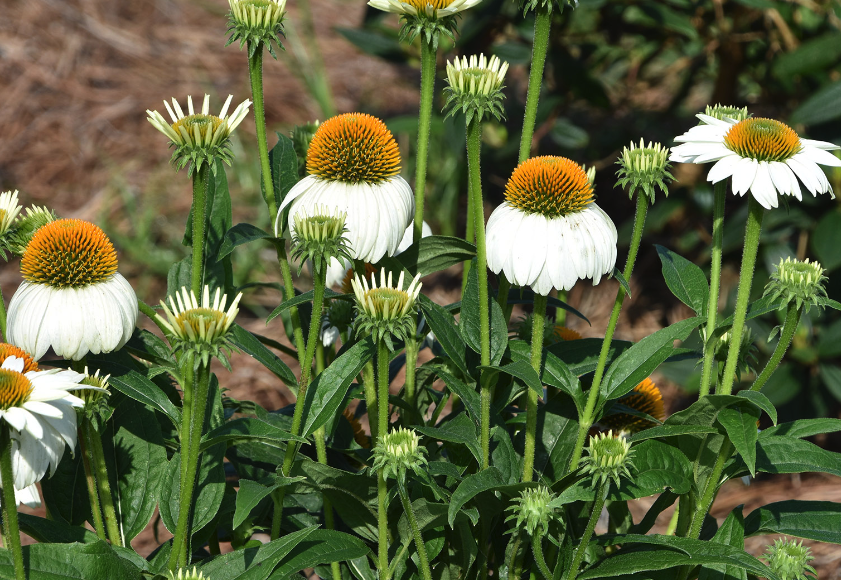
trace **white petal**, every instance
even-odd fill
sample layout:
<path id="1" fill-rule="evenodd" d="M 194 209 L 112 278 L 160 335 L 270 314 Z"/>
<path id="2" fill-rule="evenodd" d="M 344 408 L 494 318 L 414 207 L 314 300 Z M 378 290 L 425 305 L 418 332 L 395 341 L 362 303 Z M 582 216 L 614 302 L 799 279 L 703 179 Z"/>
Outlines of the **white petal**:
<path id="1" fill-rule="evenodd" d="M 778 205 L 778 200 L 777 193 L 769 173 L 767 162 L 763 161 L 758 163 L 757 169 L 754 180 L 751 186 L 751 193 L 756 200 L 766 209 L 776 208 Z"/>
<path id="2" fill-rule="evenodd" d="M 714 165 L 713 165 L 708 174 L 707 180 L 712 183 L 717 183 L 733 175 L 734 170 L 738 164 L 741 158 L 736 153 L 722 158 Z"/>
<path id="3" fill-rule="evenodd" d="M 823 165 L 837 167 L 841 166 L 841 159 L 823 149 L 812 147 L 805 147 L 794 156 L 799 157 L 804 156 L 815 163 Z"/>
<path id="4" fill-rule="evenodd" d="M 752 159 L 742 157 L 733 170 L 732 181 L 733 194 L 743 195 L 749 190 L 755 178 L 758 166 L 758 162 Z"/>

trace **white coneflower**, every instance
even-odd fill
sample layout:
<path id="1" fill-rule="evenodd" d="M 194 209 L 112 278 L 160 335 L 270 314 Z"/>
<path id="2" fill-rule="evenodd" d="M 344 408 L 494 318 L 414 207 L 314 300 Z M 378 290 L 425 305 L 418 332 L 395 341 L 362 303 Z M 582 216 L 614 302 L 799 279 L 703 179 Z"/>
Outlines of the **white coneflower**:
<path id="1" fill-rule="evenodd" d="M 562 157 L 543 156 L 526 160 L 517 167 L 506 185 L 505 202 L 494 210 L 487 223 L 487 265 L 495 273 L 502 271 L 511 282 L 520 286 L 529 286 L 538 294 L 545 296 L 553 289 L 568 290 L 580 279 L 591 278 L 595 284 L 614 268 L 617 251 L 617 229 L 607 214 L 593 202 L 593 186 L 582 167 L 570 160 Z"/>
<path id="2" fill-rule="evenodd" d="M 169 297 L 169 306 L 161 300 L 161 305 L 166 318 L 156 314 L 157 322 L 165 329 L 171 343 L 176 350 L 193 350 L 200 358 L 206 365 L 210 356 L 215 356 L 228 367 L 225 351 L 230 349 L 227 334 L 239 311 L 238 305 L 243 293 L 238 293 L 226 311 L 228 297 L 217 288 L 211 302 L 209 286 L 204 286 L 201 302 L 191 291 L 182 286 L 181 292 Z"/>
<path id="3" fill-rule="evenodd" d="M 447 116 L 455 114 L 460 110 L 465 113 L 468 124 L 475 113 L 480 121 L 487 112 L 499 120 L 504 118 L 502 103 L 503 96 L 502 91 L 504 80 L 509 64 L 494 55 L 489 59 L 483 54 L 456 58 L 452 63 L 448 61 L 446 65 L 448 85 L 444 90 L 449 94 L 445 107 L 452 107 Z"/>
<path id="4" fill-rule="evenodd" d="M 764 118 L 747 118 L 739 120 L 726 116 L 721 119 L 699 113 L 698 118 L 704 122 L 674 140 L 682 144 L 672 148 L 670 161 L 701 164 L 716 161 L 706 177 L 713 184 L 732 176 L 732 191 L 742 197 L 749 191 L 764 208 L 769 209 L 778 207 L 778 194 L 792 196 L 801 201 L 802 195 L 798 178 L 813 196 L 828 192 L 834 197 L 831 185 L 819 165 L 841 166 L 841 160 L 827 151 L 840 148 L 831 143 L 800 138 L 792 128 L 776 120 Z"/>
<path id="5" fill-rule="evenodd" d="M 367 3 L 374 8 L 387 12 L 415 17 L 422 16 L 433 19 L 439 19 L 453 16 L 478 4 L 482 0 L 371 0 Z"/>
<path id="6" fill-rule="evenodd" d="M 403 290 L 404 275 L 401 271 L 396 287 L 392 281 L 392 274 L 383 268 L 380 273 L 380 287 L 376 283 L 376 274 L 371 274 L 370 287 L 366 278 L 354 275 L 352 285 L 356 300 L 357 314 L 357 332 L 371 333 L 375 341 L 383 339 L 390 342 L 391 335 L 402 340 L 415 331 L 413 315 L 416 301 L 422 285 L 419 281 L 420 275 L 416 276 L 407 289 Z"/>
<path id="7" fill-rule="evenodd" d="M 291 188 L 280 206 L 275 224 L 275 233 L 279 236 L 283 228 L 280 219 L 285 209 L 289 207 L 288 225 L 293 235 L 295 231 L 294 216 L 303 211 L 311 215 L 317 206 L 325 206 L 331 210 L 345 213 L 349 256 L 353 258 L 373 263 L 385 256 L 392 256 L 396 253 L 405 231 L 414 218 L 415 202 L 411 187 L 399 174 L 400 155 L 396 141 L 382 121 L 369 115 L 358 113 L 348 113 L 331 118 L 320 125 L 309 147 L 307 155 L 307 176 Z"/>
<path id="8" fill-rule="evenodd" d="M 21 272 L 24 280 L 9 303 L 7 335 L 9 342 L 24 349 L 39 359 L 51 348 L 64 359 L 79 360 L 89 353 L 96 354 L 118 350 L 128 341 L 135 327 L 138 314 L 138 303 L 134 290 L 124 277 L 117 272 L 117 254 L 109 239 L 99 227 L 86 221 L 62 218 L 39 228 L 27 246 L 21 261 Z"/>
<path id="9" fill-rule="evenodd" d="M 76 441 L 76 412 L 74 408 L 83 406 L 83 401 L 69 392 L 83 388 L 90 388 L 78 384 L 85 376 L 74 371 L 57 369 L 46 371 L 26 370 L 32 363 L 30 358 L 22 358 L 12 355 L 5 358 L 0 366 L 0 419 L 10 427 L 12 442 L 12 458 L 15 489 L 25 493 L 28 487 L 41 480 L 48 470 L 55 470 L 68 444 L 74 450 Z M 24 497 L 32 494 L 22 493 Z"/>
<path id="10" fill-rule="evenodd" d="M 231 116 L 226 116 L 232 99 L 232 94 L 227 97 L 219 116 L 210 115 L 209 104 L 209 95 L 205 95 L 201 110 L 198 114 L 194 109 L 191 96 L 187 97 L 188 112 L 186 116 L 176 99 L 172 98 L 172 106 L 164 100 L 165 106 L 172 122 L 170 123 L 157 111 L 147 110 L 148 120 L 153 126 L 170 139 L 171 145 L 175 147 L 171 161 L 178 170 L 189 164 L 188 173 L 201 169 L 202 164 L 206 162 L 215 172 L 215 161 L 217 157 L 230 165 L 232 153 L 229 138 L 232 133 L 248 114 L 251 101 L 247 99 L 235 108 Z"/>
<path id="11" fill-rule="evenodd" d="M 7 191 L 0 194 L 0 236 L 4 235 L 8 232 L 17 216 L 22 209 L 18 202 L 18 190 L 14 191 Z"/>

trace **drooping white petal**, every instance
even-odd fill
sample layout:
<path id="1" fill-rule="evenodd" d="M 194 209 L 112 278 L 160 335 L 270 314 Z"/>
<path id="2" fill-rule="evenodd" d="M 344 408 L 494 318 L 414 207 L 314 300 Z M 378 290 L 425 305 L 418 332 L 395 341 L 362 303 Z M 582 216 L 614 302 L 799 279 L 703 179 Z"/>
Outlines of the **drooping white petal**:
<path id="1" fill-rule="evenodd" d="M 758 166 L 758 162 L 752 159 L 745 158 L 741 158 L 738 164 L 734 169 L 732 179 L 732 187 L 734 194 L 743 195 L 750 189 L 757 171 Z"/>
<path id="2" fill-rule="evenodd" d="M 735 154 L 731 154 L 721 159 L 713 165 L 708 174 L 707 180 L 712 183 L 716 183 L 730 177 L 733 173 L 741 157 Z"/>

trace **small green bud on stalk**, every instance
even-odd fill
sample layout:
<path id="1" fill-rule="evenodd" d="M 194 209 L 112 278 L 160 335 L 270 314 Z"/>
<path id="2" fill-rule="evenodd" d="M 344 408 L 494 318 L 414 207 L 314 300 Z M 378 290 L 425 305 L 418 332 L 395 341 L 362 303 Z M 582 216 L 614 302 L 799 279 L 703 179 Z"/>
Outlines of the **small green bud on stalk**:
<path id="1" fill-rule="evenodd" d="M 419 445 L 419 436 L 414 430 L 400 427 L 380 437 L 374 450 L 374 460 L 373 467 L 375 471 L 383 470 L 383 476 L 386 480 L 390 477 L 403 481 L 408 470 L 417 473 L 427 464 L 426 454 L 427 450 Z"/>
<path id="2" fill-rule="evenodd" d="M 475 114 L 480 122 L 487 113 L 492 115 L 498 120 L 505 119 L 502 104 L 504 97 L 502 92 L 504 79 L 509 65 L 495 56 L 488 59 L 482 54 L 454 59 L 452 63 L 448 61 L 446 68 L 449 86 L 444 88 L 449 96 L 444 108 L 452 107 L 446 116 L 454 115 L 460 111 L 466 115 L 468 125 Z"/>
<path id="3" fill-rule="evenodd" d="M 89 388 L 81 389 L 75 394 L 84 402 L 84 407 L 77 410 L 78 413 L 86 417 L 97 432 L 101 431 L 107 421 L 113 413 L 113 410 L 108 403 L 108 398 L 110 395 L 110 386 L 108 382 L 110 375 L 100 376 L 98 368 L 92 376 L 86 366 L 84 371 L 85 377 L 78 383 Z"/>
<path id="4" fill-rule="evenodd" d="M 313 272 L 315 276 L 319 276 L 326 270 L 331 258 L 351 259 L 347 249 L 348 241 L 344 236 L 347 231 L 346 224 L 346 213 L 340 212 L 332 213 L 328 207 L 315 206 L 312 216 L 303 211 L 298 212 L 293 218 L 292 236 L 293 258 L 300 260 L 298 272 L 299 276 L 305 260 L 311 260 L 313 264 Z"/>
<path id="5" fill-rule="evenodd" d="M 228 31 L 229 37 L 226 46 L 239 41 L 241 50 L 247 43 L 249 47 L 249 58 L 252 58 L 261 44 L 265 44 L 273 58 L 278 59 L 274 49 L 275 45 L 283 49 L 280 38 L 283 33 L 283 22 L 286 12 L 286 0 L 229 0 L 230 11 L 228 15 Z"/>
<path id="6" fill-rule="evenodd" d="M 588 456 L 581 460 L 585 473 L 591 475 L 593 487 L 601 486 L 610 478 L 618 488 L 621 477 L 631 477 L 632 459 L 634 452 L 625 437 L 620 435 L 615 435 L 611 430 L 606 433 L 601 433 L 591 437 L 587 448 Z"/>
<path id="7" fill-rule="evenodd" d="M 524 525 L 526 530 L 530 536 L 544 536 L 548 531 L 550 521 L 556 518 L 556 509 L 551 505 L 555 497 L 545 486 L 540 486 L 523 490 L 513 505 L 505 510 L 514 512 L 505 520 L 508 521 L 516 518 L 516 529 Z"/>
<path id="8" fill-rule="evenodd" d="M 782 580 L 807 580 L 812 577 L 817 578 L 816 570 L 808 563 L 814 559 L 809 548 L 802 545 L 802 541 L 798 542 L 787 538 L 776 539 L 774 544 L 768 547 L 766 554 L 769 568 Z"/>
<path id="9" fill-rule="evenodd" d="M 736 369 L 737 377 L 740 381 L 742 372 L 749 373 L 756 372 L 757 355 L 757 348 L 754 342 L 751 329 L 749 327 L 745 327 L 742 334 Z M 715 358 L 719 365 L 719 377 L 723 373 L 731 342 L 732 332 L 727 330 L 719 339 L 716 349 Z"/>
<path id="10" fill-rule="evenodd" d="M 657 187 L 668 197 L 668 184 L 675 179 L 669 171 L 670 167 L 668 160 L 669 150 L 660 144 L 651 142 L 646 146 L 642 139 L 637 147 L 633 142 L 629 147 L 625 147 L 617 163 L 621 166 L 617 173 L 617 187 L 628 187 L 629 197 L 633 197 L 635 190 L 640 189 L 649 197 L 649 202 L 653 204 L 655 200 L 655 191 Z"/>
<path id="11" fill-rule="evenodd" d="M 392 273 L 382 268 L 380 275 L 380 287 L 376 286 L 376 275 L 371 273 L 370 288 L 367 280 L 355 274 L 352 284 L 357 306 L 357 333 L 370 333 L 376 343 L 383 339 L 389 348 L 393 351 L 392 336 L 402 341 L 415 332 L 415 321 L 413 316 L 416 301 L 422 285 L 419 281 L 420 273 L 416 276 L 407 289 L 403 290 L 404 275 L 401 271 L 396 287 L 392 283 Z"/>
<path id="12" fill-rule="evenodd" d="M 765 288 L 764 296 L 771 296 L 772 301 L 782 296 L 781 309 L 794 301 L 798 310 L 802 309 L 807 313 L 813 304 L 821 308 L 821 299 L 827 296 L 823 283 L 828 279 L 824 274 L 824 270 L 819 262 L 810 262 L 807 258 L 804 262 L 789 257 L 784 260 L 781 259 Z"/>
<path id="13" fill-rule="evenodd" d="M 717 104 L 715 105 L 706 107 L 704 114 L 719 120 L 731 119 L 738 122 L 742 121 L 751 116 L 748 112 L 747 106 L 741 108 Z"/>

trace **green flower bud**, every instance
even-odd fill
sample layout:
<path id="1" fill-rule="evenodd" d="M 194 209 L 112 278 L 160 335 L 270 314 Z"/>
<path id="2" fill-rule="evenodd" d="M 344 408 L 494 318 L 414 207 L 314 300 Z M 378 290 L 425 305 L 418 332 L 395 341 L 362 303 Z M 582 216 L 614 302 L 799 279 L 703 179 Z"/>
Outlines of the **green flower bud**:
<path id="1" fill-rule="evenodd" d="M 741 108 L 717 104 L 713 106 L 707 106 L 705 110 L 704 115 L 720 120 L 732 119 L 738 122 L 742 121 L 751 116 L 748 112 L 747 107 Z"/>
<path id="2" fill-rule="evenodd" d="M 397 428 L 384 436 L 380 437 L 374 450 L 374 458 L 373 469 L 378 470 L 382 469 L 384 479 L 392 476 L 396 479 L 405 477 L 406 472 L 410 470 L 417 473 L 427 462 L 425 455 L 427 450 L 419 445 L 419 437 L 413 429 Z"/>
<path id="3" fill-rule="evenodd" d="M 205 577 L 196 567 L 191 568 L 180 568 L 177 573 L 169 571 L 168 574 L 170 580 L 211 580 Z"/>
<path id="4" fill-rule="evenodd" d="M 746 326 L 742 332 L 741 343 L 736 368 L 737 379 L 741 381 L 741 375 L 743 372 L 748 373 L 756 373 L 757 355 L 758 350 L 754 342 L 751 329 Z M 719 364 L 719 378 L 721 378 L 725 367 L 727 355 L 730 347 L 731 337 L 731 330 L 723 334 L 719 339 L 715 354 L 715 359 Z"/>
<path id="5" fill-rule="evenodd" d="M 802 546 L 802 542 L 797 542 L 787 538 L 777 539 L 773 545 L 768 546 L 766 554 L 769 568 L 782 580 L 806 580 L 811 576 L 817 578 L 816 570 L 809 563 L 813 558 L 808 547 Z"/>
<path id="6" fill-rule="evenodd" d="M 789 258 L 780 261 L 766 286 L 764 295 L 769 295 L 774 299 L 781 297 L 785 300 L 781 308 L 794 301 L 798 310 L 803 308 L 807 313 L 812 305 L 820 306 L 820 299 L 827 296 L 823 283 L 828 279 L 824 274 L 824 270 L 819 262 L 810 262 L 807 258 L 805 262 Z"/>
<path id="7" fill-rule="evenodd" d="M 468 125 L 475 114 L 480 122 L 486 113 L 493 115 L 497 120 L 504 119 L 502 103 L 504 96 L 502 92 L 504 78 L 509 65 L 495 56 L 488 59 L 482 54 L 468 57 L 456 58 L 453 63 L 447 62 L 447 78 L 449 85 L 445 89 L 449 96 L 444 108 L 452 107 L 446 116 L 455 115 L 460 109 L 465 115 Z"/>
<path id="8" fill-rule="evenodd" d="M 307 215 L 306 211 L 301 211 L 293 216 L 292 238 L 293 258 L 300 260 L 298 272 L 299 276 L 305 260 L 312 260 L 314 273 L 317 277 L 324 271 L 332 257 L 351 259 L 347 247 L 348 240 L 343 236 L 346 231 L 346 213 L 338 211 L 335 215 L 326 207 L 314 206 L 312 215 Z"/>
<path id="9" fill-rule="evenodd" d="M 581 460 L 585 473 L 591 475 L 593 486 L 604 484 L 609 478 L 619 487 L 620 477 L 631 477 L 630 470 L 633 466 L 631 459 L 634 453 L 625 437 L 614 435 L 611 430 L 606 433 L 601 433 L 591 438 L 587 450 L 589 455 Z"/>
<path id="10" fill-rule="evenodd" d="M 401 271 L 396 288 L 392 283 L 392 274 L 383 268 L 380 277 L 380 287 L 377 287 L 375 274 L 371 274 L 371 285 L 369 289 L 367 280 L 355 274 L 352 284 L 356 300 L 358 326 L 357 333 L 370 333 L 375 341 L 384 340 L 393 351 L 392 336 L 400 340 L 404 340 L 415 332 L 415 323 L 413 315 L 417 298 L 421 287 L 419 273 L 404 292 L 403 288 L 404 275 Z"/>
<path id="11" fill-rule="evenodd" d="M 273 58 L 277 58 L 273 45 L 283 48 L 279 38 L 283 33 L 283 21 L 286 11 L 286 0 L 229 0 L 230 8 L 228 26 L 229 38 L 226 47 L 239 39 L 240 49 L 247 44 L 249 49 L 249 58 L 253 57 L 257 50 L 261 48 L 261 43 L 266 45 Z"/>
<path id="12" fill-rule="evenodd" d="M 651 142 L 646 147 L 642 139 L 638 147 L 633 143 L 628 147 L 624 148 L 621 156 L 617 162 L 620 166 L 617 175 L 618 179 L 617 186 L 629 188 L 629 196 L 632 197 L 635 191 L 639 188 L 646 194 L 653 205 L 655 199 L 655 188 L 658 188 L 668 197 L 668 183 L 675 179 L 669 172 L 670 165 L 668 161 L 669 150 L 660 144 Z"/>
<path id="13" fill-rule="evenodd" d="M 516 518 L 516 527 L 519 528 L 524 525 L 529 535 L 534 536 L 535 532 L 543 537 L 548 531 L 550 521 L 556 518 L 556 509 L 550 505 L 555 496 L 544 486 L 522 490 L 519 498 L 514 500 L 515 504 L 505 510 L 514 512 L 506 520 L 506 522 Z"/>
<path id="14" fill-rule="evenodd" d="M 564 7 L 567 6 L 574 8 L 578 6 L 578 0 L 519 0 L 519 5 L 522 10 L 524 16 L 530 11 L 534 11 L 540 8 L 547 11 L 551 14 L 554 8 L 559 12 L 563 12 Z"/>

